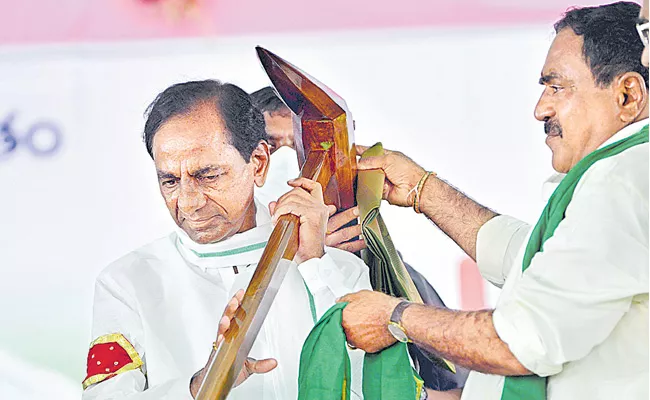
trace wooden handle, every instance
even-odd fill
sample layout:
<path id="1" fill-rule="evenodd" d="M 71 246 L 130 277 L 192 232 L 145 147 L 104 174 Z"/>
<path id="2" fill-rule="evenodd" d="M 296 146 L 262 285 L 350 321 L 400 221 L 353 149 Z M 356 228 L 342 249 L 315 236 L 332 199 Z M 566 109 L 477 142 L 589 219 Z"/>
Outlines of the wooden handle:
<path id="1" fill-rule="evenodd" d="M 210 366 L 198 395 L 196 399 L 201 400 L 225 399 L 243 366 L 247 356 L 251 349 L 267 313 L 287 271 L 290 263 L 298 250 L 298 232 L 299 218 L 293 215 L 283 215 L 278 220 L 277 224 L 272 233 L 265 251 L 250 282 L 241 305 L 235 315 L 220 347 Z"/>
<path id="2" fill-rule="evenodd" d="M 298 237 L 299 219 L 296 215 L 282 215 L 278 220 L 246 291 L 241 305 L 234 317 L 221 345 L 209 366 L 206 376 L 197 396 L 196 400 L 224 400 L 232 388 L 256 339 L 257 335 L 296 253 L 299 245 Z M 327 157 L 327 150 L 311 152 L 300 174 L 317 181 L 325 187 L 332 173 L 330 168 L 325 168 Z"/>

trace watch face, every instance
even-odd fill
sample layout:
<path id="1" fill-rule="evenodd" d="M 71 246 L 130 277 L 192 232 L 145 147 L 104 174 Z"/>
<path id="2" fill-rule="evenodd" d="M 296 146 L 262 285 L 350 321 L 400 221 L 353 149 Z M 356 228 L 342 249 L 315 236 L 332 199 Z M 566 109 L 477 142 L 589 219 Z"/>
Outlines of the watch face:
<path id="1" fill-rule="evenodd" d="M 408 338 L 405 332 L 396 324 L 392 322 L 388 324 L 388 329 L 391 334 L 399 341 L 403 343 L 404 343 L 408 342 Z"/>

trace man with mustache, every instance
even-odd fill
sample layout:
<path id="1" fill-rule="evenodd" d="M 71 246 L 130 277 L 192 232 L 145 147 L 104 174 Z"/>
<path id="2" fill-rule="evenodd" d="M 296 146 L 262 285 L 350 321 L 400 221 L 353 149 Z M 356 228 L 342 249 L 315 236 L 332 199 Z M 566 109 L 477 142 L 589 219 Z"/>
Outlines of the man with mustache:
<path id="1" fill-rule="evenodd" d="M 532 226 L 484 207 L 397 151 L 360 161 L 358 169 L 381 169 L 387 174 L 383 197 L 392 204 L 411 208 L 429 218 L 477 262 L 483 276 L 503 290 L 495 310 L 463 312 L 414 304 L 366 290 L 339 299 L 349 303 L 343 312 L 343 323 L 349 343 L 373 353 L 398 341 L 411 341 L 472 370 L 463 392 L 431 393 L 432 398 L 496 399 L 648 399 L 648 372 L 648 69 L 640 63 L 644 46 L 635 28 L 641 7 L 634 3 L 620 2 L 614 4 L 570 10 L 555 26 L 556 36 L 550 48 L 539 81 L 544 88 L 535 110 L 535 117 L 543 123 L 554 169 L 558 172 L 547 184 L 555 189 L 537 224 Z"/>

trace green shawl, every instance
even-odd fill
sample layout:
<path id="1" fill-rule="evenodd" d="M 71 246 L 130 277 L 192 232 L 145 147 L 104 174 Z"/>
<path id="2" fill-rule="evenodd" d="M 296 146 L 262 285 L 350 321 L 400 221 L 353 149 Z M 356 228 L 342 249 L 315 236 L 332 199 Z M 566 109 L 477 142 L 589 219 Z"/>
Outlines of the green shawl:
<path id="1" fill-rule="evenodd" d="M 635 134 L 599 149 L 591 153 L 578 162 L 563 179 L 550 198 L 532 232 L 526 247 L 522 265 L 522 271 L 526 271 L 535 255 L 539 252 L 543 252 L 543 246 L 545 241 L 552 237 L 556 229 L 564 218 L 566 210 L 571 201 L 574 192 L 581 178 L 590 167 L 599 160 L 614 156 L 630 148 L 643 143 L 648 143 L 648 126 L 646 125 L 642 130 Z M 528 376 L 510 376 L 505 378 L 501 400 L 516 400 L 520 399 L 533 400 L 546 400 L 546 389 L 547 379 L 534 375 Z"/>

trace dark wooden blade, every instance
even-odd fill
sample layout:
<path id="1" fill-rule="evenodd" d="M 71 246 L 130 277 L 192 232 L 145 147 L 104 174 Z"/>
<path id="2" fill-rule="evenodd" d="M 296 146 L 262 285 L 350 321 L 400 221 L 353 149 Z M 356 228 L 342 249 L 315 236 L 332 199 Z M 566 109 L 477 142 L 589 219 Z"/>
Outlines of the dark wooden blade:
<path id="1" fill-rule="evenodd" d="M 343 99 L 326 86 L 280 57 L 265 49 L 258 46 L 256 50 L 260 61 L 281 98 L 294 113 L 301 116 L 303 120 L 321 120 L 326 119 L 333 120 L 347 111 L 347 106 Z"/>
<path id="2" fill-rule="evenodd" d="M 294 113 L 294 138 L 295 148 L 298 154 L 299 165 L 303 165 L 310 151 L 333 147 L 329 161 L 336 176 L 323 186 L 326 204 L 333 204 L 340 210 L 344 210 L 355 205 L 354 184 L 356 173 L 356 150 L 354 144 L 354 127 L 352 116 L 345 101 L 331 89 L 295 66 L 264 48 L 256 47 L 258 56 L 271 81 L 281 98 Z"/>

